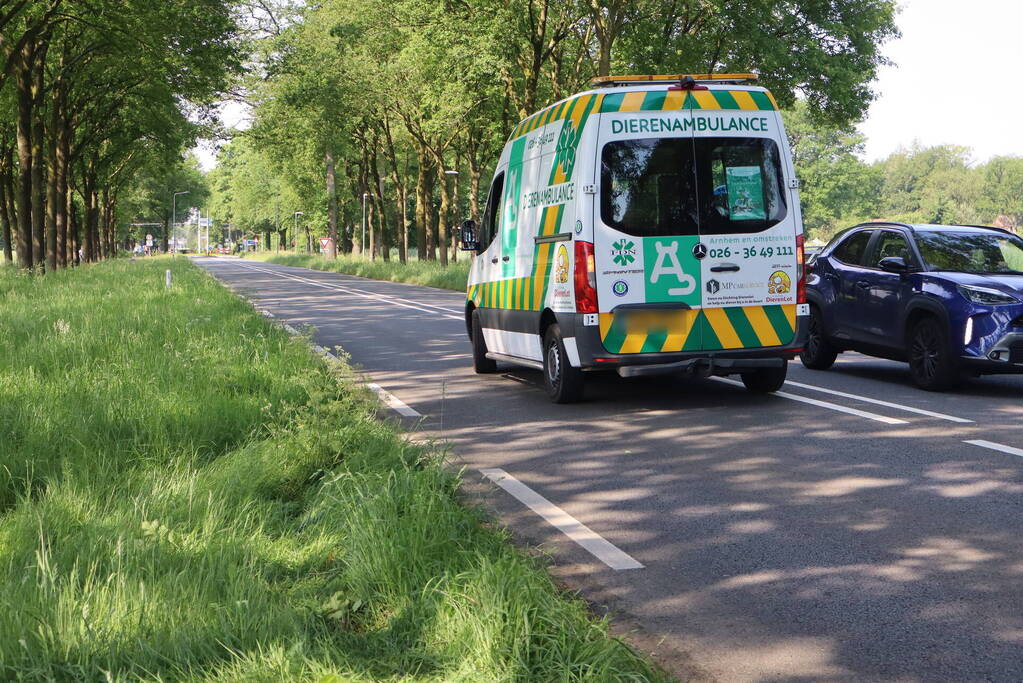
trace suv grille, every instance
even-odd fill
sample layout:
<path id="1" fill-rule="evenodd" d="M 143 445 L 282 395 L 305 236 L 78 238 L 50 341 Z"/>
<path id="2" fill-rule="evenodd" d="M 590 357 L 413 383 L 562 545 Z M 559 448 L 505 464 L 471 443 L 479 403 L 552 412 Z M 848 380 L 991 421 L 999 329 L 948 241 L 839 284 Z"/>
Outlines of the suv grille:
<path id="1" fill-rule="evenodd" d="M 1017 341 L 1009 346 L 1009 362 L 1014 364 L 1023 363 L 1023 341 Z"/>

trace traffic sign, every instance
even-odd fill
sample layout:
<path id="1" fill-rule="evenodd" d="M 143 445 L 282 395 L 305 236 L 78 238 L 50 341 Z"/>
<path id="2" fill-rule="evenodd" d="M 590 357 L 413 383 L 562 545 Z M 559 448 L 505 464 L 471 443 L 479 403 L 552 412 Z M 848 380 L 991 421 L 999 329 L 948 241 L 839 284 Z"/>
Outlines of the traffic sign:
<path id="1" fill-rule="evenodd" d="M 328 237 L 321 237 L 319 239 L 321 246 L 323 249 L 327 249 L 330 243 L 330 238 Z"/>
<path id="2" fill-rule="evenodd" d="M 146 246 L 151 247 L 153 246 L 154 242 L 154 238 L 152 234 L 147 234 L 146 237 Z"/>

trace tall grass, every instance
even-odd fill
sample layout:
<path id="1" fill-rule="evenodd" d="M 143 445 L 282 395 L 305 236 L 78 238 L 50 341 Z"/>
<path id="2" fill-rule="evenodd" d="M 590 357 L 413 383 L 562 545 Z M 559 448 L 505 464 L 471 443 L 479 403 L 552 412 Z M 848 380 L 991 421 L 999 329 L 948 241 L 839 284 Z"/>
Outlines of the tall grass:
<path id="1" fill-rule="evenodd" d="M 470 262 L 467 258 L 443 267 L 438 262 L 411 260 L 404 264 L 394 259 L 385 262 L 381 260 L 371 261 L 359 257 L 349 256 L 340 256 L 335 261 L 316 255 L 289 252 L 279 253 L 260 252 L 246 254 L 245 258 L 258 260 L 281 265 L 304 267 L 316 270 L 354 275 L 372 279 L 407 283 L 461 291 L 465 291 Z"/>
<path id="2" fill-rule="evenodd" d="M 590 617 L 582 603 L 560 593 L 545 574 L 458 500 L 459 482 L 430 454 L 375 418 L 376 407 L 343 368 L 327 370 L 302 342 L 290 339 L 181 258 L 133 262 L 119 261 L 36 278 L 0 270 L 0 679 L 44 679 L 473 680 L 645 680 L 663 677 Z M 174 271 L 174 288 L 163 291 L 163 268 Z"/>

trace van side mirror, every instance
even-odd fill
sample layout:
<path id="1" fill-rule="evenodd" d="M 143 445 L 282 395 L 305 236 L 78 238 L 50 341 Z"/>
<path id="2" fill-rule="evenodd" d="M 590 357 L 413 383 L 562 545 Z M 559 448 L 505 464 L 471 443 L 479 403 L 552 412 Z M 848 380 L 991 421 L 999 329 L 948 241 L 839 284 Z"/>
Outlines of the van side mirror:
<path id="1" fill-rule="evenodd" d="M 883 270 L 887 272 L 903 274 L 908 272 L 909 268 L 904 258 L 900 257 L 885 257 L 878 262 L 878 266 Z"/>
<path id="2" fill-rule="evenodd" d="M 460 249 L 464 251 L 470 251 L 478 253 L 479 249 L 478 233 L 477 224 L 471 220 L 467 220 L 459 225 L 459 231 Z"/>

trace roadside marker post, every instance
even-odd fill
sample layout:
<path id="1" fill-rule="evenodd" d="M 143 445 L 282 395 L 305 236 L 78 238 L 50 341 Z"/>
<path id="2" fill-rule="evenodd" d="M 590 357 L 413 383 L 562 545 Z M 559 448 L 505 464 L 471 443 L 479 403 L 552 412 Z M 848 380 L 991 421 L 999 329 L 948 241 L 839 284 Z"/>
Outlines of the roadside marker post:
<path id="1" fill-rule="evenodd" d="M 172 276 L 171 270 L 165 270 L 165 286 L 168 291 L 171 288 Z"/>

